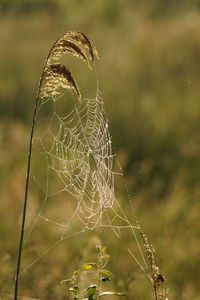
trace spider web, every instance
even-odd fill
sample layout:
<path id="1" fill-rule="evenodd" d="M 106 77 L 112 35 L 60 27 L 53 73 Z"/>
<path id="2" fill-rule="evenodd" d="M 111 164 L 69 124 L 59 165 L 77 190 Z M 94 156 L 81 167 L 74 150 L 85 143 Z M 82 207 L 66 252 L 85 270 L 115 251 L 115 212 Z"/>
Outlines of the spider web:
<path id="1" fill-rule="evenodd" d="M 58 228 L 60 232 L 56 232 L 56 241 L 43 250 L 33 261 L 24 267 L 22 274 L 39 261 L 60 243 L 64 240 L 75 236 L 87 231 L 101 229 L 110 229 L 117 238 L 121 238 L 123 229 L 129 229 L 135 240 L 139 257 L 129 247 L 127 250 L 137 263 L 145 274 L 150 278 L 150 272 L 137 236 L 139 227 L 137 220 L 131 222 L 129 218 L 122 208 L 115 194 L 115 184 L 120 177 L 123 182 L 123 176 L 121 168 L 112 149 L 112 142 L 108 127 L 108 122 L 101 94 L 97 87 L 96 97 L 92 98 L 84 98 L 80 104 L 74 102 L 73 107 L 67 115 L 63 114 L 63 110 L 58 109 L 58 104 L 65 95 L 42 101 L 38 111 L 38 115 L 49 104 L 53 113 L 47 126 L 44 126 L 42 133 L 34 137 L 34 146 L 43 158 L 46 166 L 40 168 L 41 176 L 37 176 L 33 174 L 33 181 L 37 184 L 43 195 L 40 206 L 39 212 L 29 213 L 31 221 L 27 227 L 27 241 L 35 230 L 40 228 L 40 222 L 49 223 Z M 55 220 L 55 213 L 51 215 L 51 210 L 47 210 L 51 207 L 53 200 L 58 198 L 65 202 L 69 203 L 73 202 L 73 212 L 65 218 L 62 210 L 62 222 Z M 131 213 L 135 219 L 134 211 L 131 207 Z M 132 202 L 129 195 L 128 196 L 132 207 Z M 45 175 L 42 173 L 45 168 Z"/>

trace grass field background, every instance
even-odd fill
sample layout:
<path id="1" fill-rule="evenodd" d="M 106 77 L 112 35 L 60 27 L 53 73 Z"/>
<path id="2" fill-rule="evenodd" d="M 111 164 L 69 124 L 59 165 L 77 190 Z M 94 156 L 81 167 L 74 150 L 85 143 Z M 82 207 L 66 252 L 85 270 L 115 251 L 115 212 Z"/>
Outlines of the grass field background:
<path id="1" fill-rule="evenodd" d="M 0 255 L 1 263 L 0 290 L 4 293 L 12 293 L 19 236 L 20 220 L 23 201 L 28 143 L 33 105 L 44 60 L 52 44 L 60 35 L 69 30 L 79 30 L 86 33 L 97 47 L 100 58 L 96 65 L 100 89 L 102 90 L 114 145 L 124 172 L 125 179 L 129 190 L 133 196 L 137 215 L 144 229 L 157 251 L 157 258 L 161 269 L 167 280 L 170 290 L 170 299 L 200 299 L 199 275 L 200 255 L 199 223 L 200 215 L 200 138 L 199 134 L 200 122 L 200 37 L 200 1 L 171 1 L 153 0 L 133 1 L 125 0 L 77 1 L 29 0 L 19 1 L 5 0 L 0 3 L 0 34 L 1 38 L 0 57 L 0 139 L 1 145 L 0 156 L 1 240 Z M 66 245 L 66 253 L 60 253 L 61 258 L 66 255 L 66 266 L 62 265 L 58 254 L 57 263 L 48 271 L 44 260 L 38 275 L 38 283 L 30 280 L 21 292 L 25 296 L 32 296 L 35 292 L 40 299 L 54 296 L 64 300 L 64 293 L 58 282 L 68 276 L 78 262 L 81 240 Z M 117 252 L 112 254 L 112 270 L 125 282 L 130 270 L 128 260 L 118 265 L 114 262 L 120 260 Z M 133 284 L 130 294 L 130 299 L 151 299 L 146 289 L 141 285 Z M 125 194 L 122 198 L 124 207 L 128 206 Z M 51 235 L 46 231 L 45 236 L 48 244 Z M 73 73 L 79 73 L 78 67 Z M 75 263 L 73 258 L 76 253 Z"/>

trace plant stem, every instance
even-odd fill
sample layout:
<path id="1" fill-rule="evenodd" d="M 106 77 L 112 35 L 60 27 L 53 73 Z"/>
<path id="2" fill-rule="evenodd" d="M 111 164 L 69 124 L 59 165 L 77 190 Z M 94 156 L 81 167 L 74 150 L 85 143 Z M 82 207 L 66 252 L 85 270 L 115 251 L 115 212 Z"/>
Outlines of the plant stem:
<path id="1" fill-rule="evenodd" d="M 97 265 L 98 276 L 97 289 L 96 293 L 97 299 L 97 300 L 99 299 L 99 295 L 100 283 L 100 274 L 101 276 L 100 272 L 102 267 L 101 260 L 101 254 L 102 254 L 101 250 L 102 252 L 101 248 L 99 254 L 98 252 Z"/>
<path id="2" fill-rule="evenodd" d="M 52 49 L 59 39 L 53 44 L 53 45 L 49 52 L 44 65 L 40 79 L 39 84 L 37 95 L 35 102 L 33 116 L 31 130 L 29 146 L 28 152 L 27 169 L 25 184 L 25 188 L 24 203 L 22 217 L 21 229 L 18 254 L 17 261 L 17 263 L 15 279 L 14 296 L 14 300 L 17 300 L 18 298 L 19 276 L 20 274 L 21 260 L 22 252 L 24 236 L 25 223 L 26 219 L 26 213 L 28 197 L 29 187 L 30 172 L 32 153 L 32 148 L 34 132 L 36 119 L 37 109 L 40 96 L 40 91 L 42 83 L 43 78 L 43 74 L 49 58 L 51 54 Z"/>
<path id="3" fill-rule="evenodd" d="M 27 170 L 25 184 L 24 204 L 23 207 L 22 219 L 20 237 L 18 253 L 16 271 L 15 279 L 14 296 L 14 300 L 18 300 L 18 294 L 19 280 L 21 263 L 21 259 L 23 246 L 24 234 L 26 218 L 26 214 L 28 198 L 29 187 L 30 173 L 31 164 L 32 150 L 33 139 L 35 126 L 37 111 L 38 104 L 40 97 L 40 92 L 43 79 L 43 77 L 44 71 L 46 67 L 50 62 L 48 61 L 51 57 L 51 53 L 54 47 L 60 39 L 61 38 L 58 38 L 51 48 L 46 59 L 43 69 L 41 77 L 39 82 L 39 86 L 37 96 L 35 102 L 33 116 L 31 129 L 29 147 L 28 151 Z"/>
<path id="4" fill-rule="evenodd" d="M 157 290 L 155 284 L 153 285 L 154 289 L 155 300 L 158 300 Z"/>
<path id="5" fill-rule="evenodd" d="M 21 231 L 20 237 L 18 254 L 16 271 L 15 282 L 14 296 L 14 300 L 17 300 L 18 296 L 19 278 L 20 269 L 21 263 L 22 250 L 23 246 L 24 233 L 26 217 L 26 213 L 28 196 L 29 187 L 30 171 L 31 161 L 32 153 L 32 149 L 33 137 L 35 126 L 36 116 L 38 103 L 39 97 L 39 92 L 38 94 L 35 103 L 33 117 L 31 129 L 30 139 L 29 146 L 28 154 L 27 169 L 25 185 L 25 189 L 24 202 L 22 218 Z M 41 86 L 41 82 L 40 80 L 40 84 Z"/>

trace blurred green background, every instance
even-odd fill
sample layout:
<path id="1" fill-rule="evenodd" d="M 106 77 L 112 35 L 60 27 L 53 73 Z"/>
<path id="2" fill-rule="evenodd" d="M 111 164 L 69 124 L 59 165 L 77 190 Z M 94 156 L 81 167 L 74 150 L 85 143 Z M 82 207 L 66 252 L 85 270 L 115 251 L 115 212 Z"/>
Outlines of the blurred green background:
<path id="1" fill-rule="evenodd" d="M 24 188 L 27 152 L 33 104 L 44 60 L 53 42 L 67 30 L 79 30 L 87 34 L 97 47 L 100 58 L 97 64 L 97 69 L 100 88 L 102 90 L 111 133 L 130 193 L 134 195 L 134 203 L 138 217 L 149 238 L 157 250 L 157 257 L 162 273 L 166 276 L 170 289 L 170 299 L 200 299 L 199 271 L 200 261 L 200 200 L 200 138 L 199 134 L 200 122 L 200 37 L 200 1 L 196 0 L 139 0 L 98 0 L 94 1 L 84 0 L 0 0 L 0 34 L 1 38 L 0 55 L 0 131 L 1 151 L 0 156 L 1 238 L 0 257 L 1 263 L 0 290 L 5 293 L 12 293 L 12 288 L 14 275 Z M 44 281 L 41 287 L 41 300 L 45 298 L 44 290 L 53 289 L 49 282 Z M 149 295 L 143 295 L 140 290 L 129 299 L 150 299 Z M 37 288 L 33 286 L 28 288 L 31 297 L 30 290 Z"/>

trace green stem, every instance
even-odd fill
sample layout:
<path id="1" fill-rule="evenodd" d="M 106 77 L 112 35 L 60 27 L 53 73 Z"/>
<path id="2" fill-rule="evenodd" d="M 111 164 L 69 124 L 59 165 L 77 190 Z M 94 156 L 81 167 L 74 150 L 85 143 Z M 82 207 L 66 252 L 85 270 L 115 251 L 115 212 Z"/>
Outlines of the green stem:
<path id="1" fill-rule="evenodd" d="M 97 296 L 97 300 L 99 299 L 99 294 L 100 282 L 100 278 L 101 264 L 101 248 L 100 251 L 98 255 L 97 270 L 98 268 L 98 275 L 97 290 L 96 292 Z"/>

